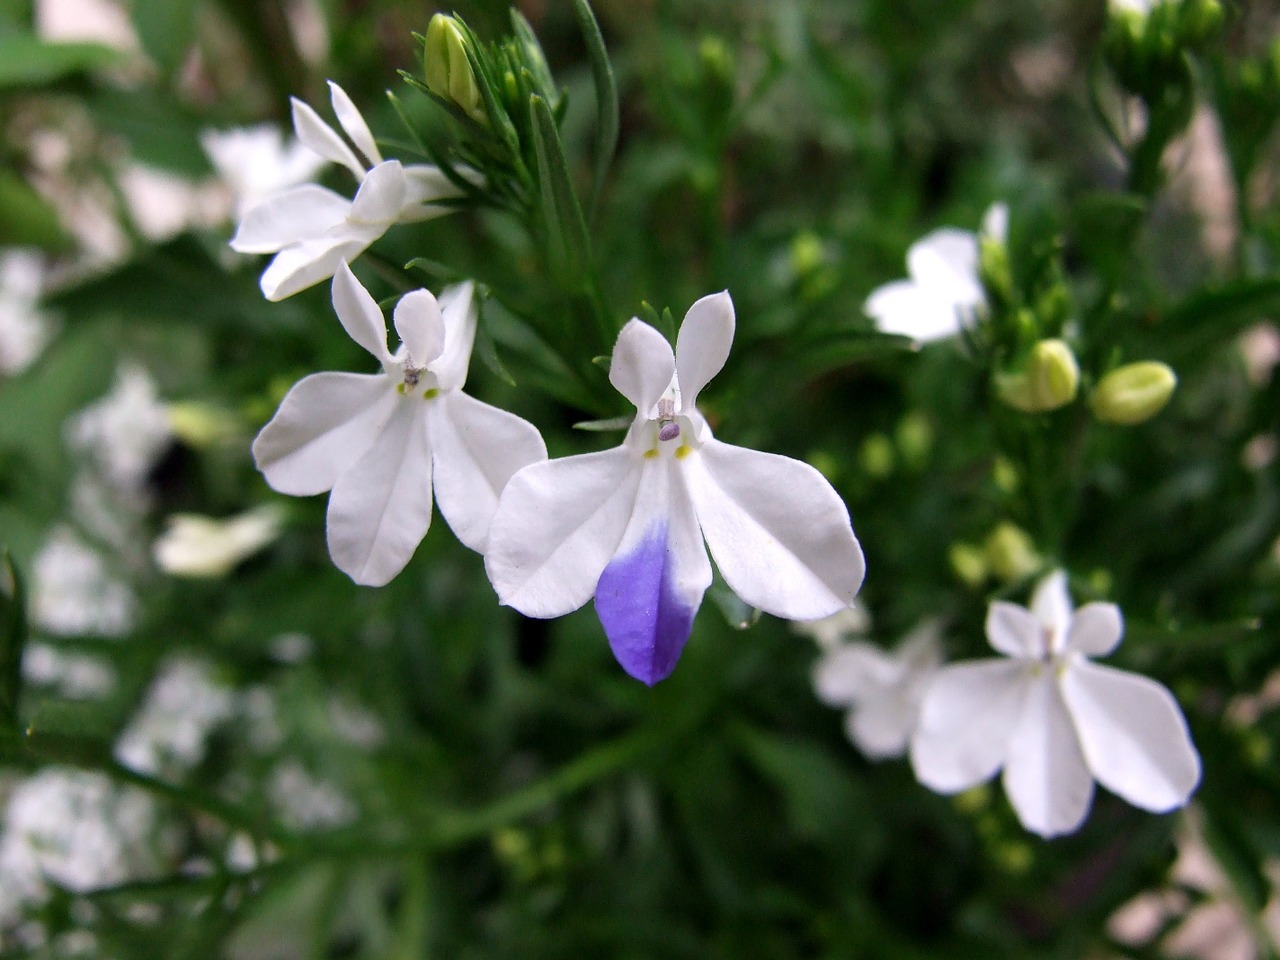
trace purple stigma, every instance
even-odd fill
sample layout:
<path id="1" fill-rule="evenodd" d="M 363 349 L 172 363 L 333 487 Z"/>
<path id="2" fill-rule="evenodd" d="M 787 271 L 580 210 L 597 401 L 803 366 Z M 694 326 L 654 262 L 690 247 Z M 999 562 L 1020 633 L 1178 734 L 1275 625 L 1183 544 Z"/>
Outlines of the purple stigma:
<path id="1" fill-rule="evenodd" d="M 680 427 L 678 423 L 674 422 L 666 422 L 661 425 L 658 434 L 659 441 L 668 441 L 676 438 L 680 433 Z"/>
<path id="2" fill-rule="evenodd" d="M 696 607 L 689 607 L 673 590 L 668 560 L 666 523 L 660 523 L 651 528 L 641 542 L 628 555 L 615 557 L 605 569 L 598 582 L 595 599 L 596 610 L 616 659 L 628 674 L 650 686 L 668 676 L 673 671 L 691 632 Z"/>

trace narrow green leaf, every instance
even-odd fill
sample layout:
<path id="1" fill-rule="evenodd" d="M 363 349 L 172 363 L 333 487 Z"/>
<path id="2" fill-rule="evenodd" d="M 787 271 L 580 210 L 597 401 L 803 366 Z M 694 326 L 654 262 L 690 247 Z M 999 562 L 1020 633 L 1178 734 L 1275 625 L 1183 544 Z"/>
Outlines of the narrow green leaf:
<path id="1" fill-rule="evenodd" d="M 534 94 L 530 99 L 542 207 L 552 248 L 553 261 L 564 278 L 584 276 L 588 262 L 589 242 L 580 204 L 573 185 L 557 127 L 546 100 Z"/>
<path id="2" fill-rule="evenodd" d="M 627 429 L 634 420 L 634 416 L 624 415 L 610 418 L 577 422 L 572 425 L 574 429 L 590 432 L 606 432 Z"/>
<path id="3" fill-rule="evenodd" d="M 594 182 L 590 207 L 590 218 L 594 220 L 606 176 L 616 150 L 619 133 L 619 107 L 616 81 L 599 26 L 587 0 L 572 0 L 586 46 L 595 88 L 597 111 Z"/>
<path id="4" fill-rule="evenodd" d="M 497 351 L 496 344 L 484 325 L 480 324 L 475 340 L 475 350 L 484 365 L 501 380 L 513 388 L 519 384 L 503 363 Z"/>
<path id="5" fill-rule="evenodd" d="M 0 36 L 0 89 L 43 85 L 80 73 L 87 72 L 114 63 L 121 58 L 118 52 L 106 46 L 88 43 L 47 43 L 34 34 L 16 33 Z"/>
<path id="6" fill-rule="evenodd" d="M 0 723 L 13 727 L 17 724 L 19 698 L 21 689 L 21 662 L 27 637 L 26 594 L 23 579 L 7 548 L 0 547 Z"/>

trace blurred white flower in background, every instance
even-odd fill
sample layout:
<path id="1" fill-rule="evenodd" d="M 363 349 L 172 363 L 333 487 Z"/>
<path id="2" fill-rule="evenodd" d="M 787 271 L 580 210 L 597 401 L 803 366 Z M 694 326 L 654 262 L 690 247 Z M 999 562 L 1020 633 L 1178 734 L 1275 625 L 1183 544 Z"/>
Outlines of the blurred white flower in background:
<path id="1" fill-rule="evenodd" d="M 214 578 L 226 575 L 241 561 L 255 553 L 276 539 L 281 529 L 284 512 L 278 504 L 268 504 L 226 519 L 219 519 L 193 514 L 174 514 L 167 519 L 165 532 L 153 543 L 153 556 L 159 568 L 170 575 L 200 578 Z"/>
<path id="2" fill-rule="evenodd" d="M 909 279 L 895 281 L 875 289 L 864 303 L 864 312 L 874 319 L 880 332 L 908 336 L 922 343 L 954 336 L 971 324 L 975 316 L 986 308 L 986 297 L 979 275 L 980 240 L 987 236 L 1003 244 L 1007 237 L 1008 207 L 998 202 L 986 210 L 980 234 L 951 227 L 938 228 L 912 244 L 907 253 Z"/>
<path id="3" fill-rule="evenodd" d="M 126 362 L 119 366 L 115 385 L 110 393 L 69 420 L 65 429 L 69 446 L 92 464 L 118 493 L 125 494 L 141 494 L 148 475 L 172 442 L 172 432 L 166 405 L 160 401 L 155 381 L 144 368 L 134 363 Z"/>
<path id="4" fill-rule="evenodd" d="M 346 825 L 355 820 L 358 811 L 354 801 L 335 784 L 322 780 L 310 772 L 299 760 L 291 758 L 280 762 L 270 774 L 267 786 L 267 795 L 285 825 L 291 830 L 302 831 L 317 829 L 329 829 Z"/>
<path id="5" fill-rule="evenodd" d="M 9 375 L 20 372 L 32 363 L 47 343 L 51 334 L 49 319 L 39 308 L 45 273 L 43 257 L 36 250 L 12 249 L 0 253 L 0 374 Z"/>
<path id="6" fill-rule="evenodd" d="M 852 742 L 870 759 L 884 759 L 903 755 L 915 730 L 924 694 L 942 662 L 941 621 L 929 618 L 910 631 L 893 651 L 887 651 L 869 642 L 857 641 L 837 644 L 829 648 L 814 668 L 813 681 L 818 699 L 829 706 L 847 709 L 846 732 Z"/>
<path id="7" fill-rule="evenodd" d="M 27 644 L 23 651 L 22 674 L 25 681 L 31 685 L 53 688 L 59 696 L 75 700 L 98 699 L 110 694 L 115 689 L 116 677 L 113 667 L 104 659 L 85 654 L 66 652 L 48 643 L 32 642 Z"/>
<path id="8" fill-rule="evenodd" d="M 100 773 L 48 766 L 17 784 L 9 796 L 0 839 L 0 925 L 13 925 L 25 907 L 48 899 L 50 883 L 79 893 L 159 874 L 175 852 L 175 837 L 158 822 L 156 805 L 149 795 L 135 787 L 119 786 Z"/>
<path id="9" fill-rule="evenodd" d="M 872 623 L 871 616 L 865 605 L 856 598 L 851 605 L 827 617 L 809 621 L 793 621 L 792 626 L 793 632 L 810 637 L 824 651 L 832 649 L 852 638 L 862 636 L 870 632 Z"/>
<path id="10" fill-rule="evenodd" d="M 102 555 L 90 547 L 67 526 L 56 527 L 36 556 L 32 566 L 31 622 L 34 627 L 52 634 L 71 636 L 122 636 L 133 627 L 137 600 L 131 588 L 111 574 Z"/>
<path id="11" fill-rule="evenodd" d="M 231 189 L 235 198 L 235 215 L 242 218 L 248 210 L 285 189 L 312 180 L 329 162 L 294 138 L 286 139 L 282 131 L 273 124 L 263 124 L 251 127 L 203 131 L 200 138 L 202 146 L 219 176 Z"/>
<path id="12" fill-rule="evenodd" d="M 139 709 L 116 743 L 115 757 L 123 765 L 139 772 L 172 777 L 195 766 L 204 758 L 209 733 L 236 713 L 236 693 L 229 685 L 219 680 L 212 666 L 205 661 L 185 655 L 175 655 L 162 664 Z"/>

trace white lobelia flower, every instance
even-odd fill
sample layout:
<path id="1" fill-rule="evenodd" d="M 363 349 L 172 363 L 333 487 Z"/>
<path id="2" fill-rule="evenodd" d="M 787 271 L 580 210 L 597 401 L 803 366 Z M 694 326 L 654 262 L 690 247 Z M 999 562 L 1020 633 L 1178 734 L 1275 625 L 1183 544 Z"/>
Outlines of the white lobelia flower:
<path id="1" fill-rule="evenodd" d="M 31 364 L 44 348 L 51 334 L 49 318 L 38 308 L 46 271 L 40 254 L 34 250 L 12 249 L 0 253 L 0 375 L 17 374 Z"/>
<path id="2" fill-rule="evenodd" d="M 1087 658 L 1109 654 L 1120 643 L 1123 627 L 1120 610 L 1110 603 L 1091 603 L 1073 612 L 1064 572 L 1058 570 L 1040 582 L 1029 609 L 1001 601 L 991 603 L 985 627 L 990 644 L 1007 658 L 944 666 L 927 691 L 910 754 L 917 779 L 939 793 L 957 793 L 992 777 L 1002 766 L 1004 788 L 1024 828 L 1045 837 L 1072 832 L 1082 824 L 1091 804 L 1094 780 L 1135 806 L 1153 812 L 1166 812 L 1184 805 L 1200 779 L 1200 762 L 1177 702 L 1165 687 L 1143 676 L 1094 664 Z"/>
<path id="3" fill-rule="evenodd" d="M 256 126 L 223 130 L 207 129 L 200 134 L 200 143 L 219 176 L 230 188 L 236 198 L 236 216 L 243 218 L 249 210 L 283 190 L 311 180 L 327 163 L 326 159 L 292 137 L 287 143 L 281 130 L 273 124 L 261 124 Z"/>
<path id="4" fill-rule="evenodd" d="M 941 621 L 929 618 L 916 626 L 892 652 L 858 640 L 829 647 L 816 665 L 813 676 L 814 688 L 819 700 L 831 707 L 847 708 L 846 731 L 851 741 L 869 758 L 879 760 L 903 755 L 915 730 L 924 694 L 942 662 Z"/>
<path id="5" fill-rule="evenodd" d="M 303 497 L 331 490 L 327 518 L 327 540 L 334 563 L 360 585 L 384 586 L 402 570 L 427 531 L 431 517 L 433 488 L 446 521 L 466 547 L 483 552 L 498 497 L 509 478 L 520 468 L 547 456 L 537 429 L 518 417 L 462 393 L 479 313 L 470 281 L 444 289 L 439 301 L 425 289 L 407 293 L 395 307 L 394 324 L 402 343 L 395 355 L 388 352 L 386 323 L 377 304 L 344 263 L 340 263 L 332 287 L 334 309 L 349 335 L 383 364 L 381 374 L 326 372 L 308 376 L 294 386 L 252 444 L 255 460 L 270 486 L 282 493 Z"/>
<path id="6" fill-rule="evenodd" d="M 196 578 L 213 578 L 225 576 L 240 562 L 275 540 L 279 534 L 284 518 L 284 511 L 276 504 L 268 504 L 226 519 L 220 519 L 194 514 L 175 514 L 168 518 L 165 531 L 152 545 L 153 556 L 159 568 L 171 575 Z"/>
<path id="7" fill-rule="evenodd" d="M 717 442 L 696 406 L 698 394 L 726 361 L 734 331 L 734 307 L 727 292 L 702 298 L 689 309 L 681 326 L 675 354 L 659 332 L 635 318 L 624 327 L 614 348 L 609 376 L 612 385 L 637 407 L 637 415 L 621 447 L 532 465 L 514 476 L 503 493 L 493 523 L 485 564 L 501 601 L 532 617 L 557 617 L 578 608 L 594 595 L 596 610 L 617 660 L 629 674 L 650 685 L 670 675 L 691 632 L 692 622 L 713 575 L 707 547 L 730 588 L 747 604 L 789 619 L 818 619 L 849 605 L 861 584 L 865 565 L 844 503 L 819 472 L 801 461 Z"/>
<path id="8" fill-rule="evenodd" d="M 341 126 L 364 160 L 309 106 L 296 98 L 292 100 L 294 128 L 301 143 L 319 156 L 348 168 L 360 184 L 352 201 L 317 184 L 304 184 L 274 195 L 246 213 L 229 245 L 241 253 L 276 254 L 261 278 L 261 289 L 268 300 L 279 301 L 331 277 L 341 262 L 352 261 L 396 223 L 417 222 L 450 212 L 452 208 L 435 202 L 460 195 L 460 191 L 437 167 L 429 165 L 402 165 L 398 160 L 384 160 L 364 119 L 343 89 L 330 81 L 332 106 Z"/>
<path id="9" fill-rule="evenodd" d="M 908 336 L 922 343 L 954 336 L 969 324 L 975 313 L 985 308 L 986 298 L 979 276 L 980 236 L 987 236 L 1004 243 L 1007 232 L 1008 210 L 1005 204 L 994 204 L 986 211 L 980 235 L 951 227 L 938 228 L 910 246 L 907 255 L 909 279 L 891 282 L 874 290 L 864 303 L 864 312 L 875 320 L 877 327 L 881 332 Z"/>

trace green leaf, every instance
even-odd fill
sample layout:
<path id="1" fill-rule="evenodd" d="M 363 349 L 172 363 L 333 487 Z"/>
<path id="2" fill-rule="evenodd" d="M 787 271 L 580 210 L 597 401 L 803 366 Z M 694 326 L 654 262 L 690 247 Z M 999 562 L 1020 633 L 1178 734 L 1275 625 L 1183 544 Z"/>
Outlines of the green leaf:
<path id="1" fill-rule="evenodd" d="M 0 171 L 0 246 L 33 246 L 48 250 L 61 251 L 71 247 L 71 240 L 60 224 L 56 211 L 22 179 L 5 171 Z"/>
<path id="2" fill-rule="evenodd" d="M 597 111 L 595 138 L 595 168 L 590 217 L 594 220 L 605 179 L 617 147 L 619 132 L 619 111 L 617 87 L 611 64 L 598 23 L 587 0 L 573 0 L 573 5 L 586 46 L 595 88 Z"/>
<path id="3" fill-rule="evenodd" d="M 132 7 L 132 19 L 144 50 L 168 73 L 173 73 L 180 67 L 195 39 L 196 11 L 199 0 L 134 0 Z"/>
<path id="4" fill-rule="evenodd" d="M 536 95 L 529 97 L 538 167 L 538 178 L 544 216 L 552 249 L 552 261 L 563 279 L 574 277 L 583 278 L 588 262 L 589 243 L 581 208 L 573 185 L 557 127 L 549 106 L 543 98 Z"/>
<path id="5" fill-rule="evenodd" d="M 21 662 L 27 637 L 26 594 L 23 578 L 7 549 L 0 546 L 0 722 L 10 726 L 16 725 L 21 684 Z"/>
<path id="6" fill-rule="evenodd" d="M 0 89 L 44 85 L 76 74 L 94 70 L 121 60 L 121 55 L 110 47 L 89 43 L 48 43 L 33 34 L 18 33 L 0 36 Z"/>
<path id="7" fill-rule="evenodd" d="M 851 364 L 903 352 L 912 352 L 918 349 L 914 341 L 907 337 L 859 330 L 839 330 L 799 337 L 789 342 L 789 350 L 784 362 L 791 367 L 798 378 L 814 377 L 830 370 Z"/>
<path id="8" fill-rule="evenodd" d="M 1280 308 L 1280 277 L 1274 276 L 1241 280 L 1194 294 L 1168 313 L 1165 319 L 1174 337 L 1170 350 L 1170 357 L 1195 357 L 1216 343 L 1220 343 Z"/>

